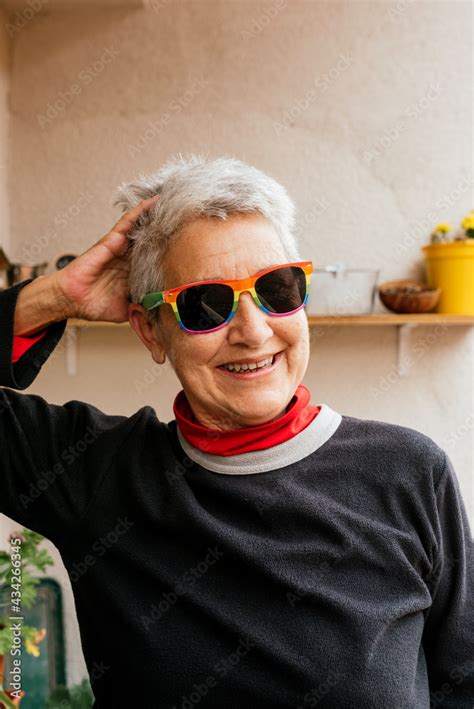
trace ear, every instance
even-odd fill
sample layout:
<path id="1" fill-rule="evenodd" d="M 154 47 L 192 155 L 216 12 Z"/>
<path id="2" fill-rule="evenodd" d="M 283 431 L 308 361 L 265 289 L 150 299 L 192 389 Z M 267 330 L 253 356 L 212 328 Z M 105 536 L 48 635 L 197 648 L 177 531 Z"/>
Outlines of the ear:
<path id="1" fill-rule="evenodd" d="M 148 348 L 151 353 L 153 358 L 157 363 L 162 364 L 165 362 L 166 356 L 163 340 L 158 328 L 154 324 L 149 321 L 147 314 L 143 307 L 139 304 L 131 303 L 128 307 L 128 316 L 130 325 L 135 331 L 142 342 Z"/>

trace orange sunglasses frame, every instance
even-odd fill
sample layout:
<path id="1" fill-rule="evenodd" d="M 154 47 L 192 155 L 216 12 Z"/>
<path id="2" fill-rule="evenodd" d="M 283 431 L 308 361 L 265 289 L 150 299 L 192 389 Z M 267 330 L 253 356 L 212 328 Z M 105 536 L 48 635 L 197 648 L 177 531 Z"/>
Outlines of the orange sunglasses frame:
<path id="1" fill-rule="evenodd" d="M 257 306 L 272 316 L 285 316 L 296 312 L 302 308 L 306 303 L 309 295 L 311 274 L 315 271 L 312 261 L 302 261 L 282 264 L 266 268 L 247 278 L 231 280 L 208 279 L 190 283 L 165 290 L 147 294 L 139 301 L 146 310 L 150 310 L 162 304 L 167 303 L 171 305 L 180 327 L 188 332 L 195 334 L 201 334 L 217 330 L 227 324 L 235 313 L 241 293 L 249 292 Z M 229 285 L 234 292 L 234 301 L 232 309 L 225 321 L 216 327 L 206 330 L 190 330 L 183 325 L 178 311 L 177 298 L 182 291 L 195 286 L 214 283 Z M 293 266 L 299 267 L 304 271 L 306 278 L 306 293 L 303 303 L 296 309 L 287 313 L 274 313 L 270 311 L 260 302 L 255 287 L 256 281 L 262 276 L 272 271 Z"/>

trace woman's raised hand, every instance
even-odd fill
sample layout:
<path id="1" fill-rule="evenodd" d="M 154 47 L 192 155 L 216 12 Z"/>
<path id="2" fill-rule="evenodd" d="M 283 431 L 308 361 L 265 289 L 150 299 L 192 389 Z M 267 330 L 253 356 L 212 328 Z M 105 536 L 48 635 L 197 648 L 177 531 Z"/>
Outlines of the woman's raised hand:
<path id="1" fill-rule="evenodd" d="M 130 265 L 127 254 L 129 242 L 127 235 L 139 217 L 157 201 L 160 195 L 144 200 L 124 214 L 108 233 L 65 267 L 52 274 L 58 294 L 67 305 L 68 316 L 87 320 L 106 321 L 120 323 L 128 320 L 129 273 Z"/>

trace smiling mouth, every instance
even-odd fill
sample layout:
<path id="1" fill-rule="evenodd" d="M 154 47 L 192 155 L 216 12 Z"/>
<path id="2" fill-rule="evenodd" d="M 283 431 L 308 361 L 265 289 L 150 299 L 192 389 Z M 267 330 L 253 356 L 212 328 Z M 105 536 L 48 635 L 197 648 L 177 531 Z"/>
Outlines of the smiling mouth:
<path id="1" fill-rule="evenodd" d="M 280 359 L 281 360 L 282 350 L 271 357 L 261 360 L 259 364 L 241 365 L 236 364 L 232 365 L 220 365 L 216 368 L 227 376 L 242 379 L 252 379 L 274 371 Z"/>

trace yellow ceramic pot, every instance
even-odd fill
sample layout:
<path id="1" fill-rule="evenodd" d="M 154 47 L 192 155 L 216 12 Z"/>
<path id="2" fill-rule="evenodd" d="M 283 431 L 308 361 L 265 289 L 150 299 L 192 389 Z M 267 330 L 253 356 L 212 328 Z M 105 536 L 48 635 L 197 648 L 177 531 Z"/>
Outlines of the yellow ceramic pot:
<path id="1" fill-rule="evenodd" d="M 435 311 L 439 313 L 446 313 L 474 315 L 474 239 L 467 239 L 463 241 L 446 242 L 431 244 L 422 247 L 426 261 L 427 282 L 429 286 L 442 289 L 441 296 Z"/>

